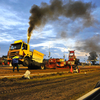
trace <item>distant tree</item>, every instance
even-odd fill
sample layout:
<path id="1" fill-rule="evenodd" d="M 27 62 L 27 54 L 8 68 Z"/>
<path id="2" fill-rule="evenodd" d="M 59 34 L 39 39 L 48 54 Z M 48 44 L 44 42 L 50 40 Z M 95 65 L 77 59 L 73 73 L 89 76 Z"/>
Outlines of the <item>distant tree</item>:
<path id="1" fill-rule="evenodd" d="M 89 53 L 91 55 L 88 57 L 89 58 L 87 59 L 91 61 L 94 66 L 95 62 L 96 64 L 97 58 L 98 57 L 95 51 L 93 51 Z"/>

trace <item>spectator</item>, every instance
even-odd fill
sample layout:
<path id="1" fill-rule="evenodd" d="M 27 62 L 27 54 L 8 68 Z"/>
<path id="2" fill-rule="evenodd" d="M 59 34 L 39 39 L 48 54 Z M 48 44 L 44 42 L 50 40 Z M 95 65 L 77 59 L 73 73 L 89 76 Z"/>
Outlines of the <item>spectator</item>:
<path id="1" fill-rule="evenodd" d="M 16 66 L 17 68 L 18 73 L 19 72 L 19 68 L 18 65 L 19 61 L 19 57 L 18 54 L 14 54 L 16 55 L 12 58 L 12 60 L 13 72 L 14 72 Z"/>

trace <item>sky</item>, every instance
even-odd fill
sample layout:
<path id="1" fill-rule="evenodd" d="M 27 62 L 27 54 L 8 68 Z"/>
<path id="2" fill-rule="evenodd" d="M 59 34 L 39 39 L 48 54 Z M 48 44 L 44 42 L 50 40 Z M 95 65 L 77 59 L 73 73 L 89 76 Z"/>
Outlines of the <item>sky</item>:
<path id="1" fill-rule="evenodd" d="M 98 56 L 100 53 L 100 1 L 98 0 L 0 0 L 0 57 L 4 55 L 7 55 L 9 48 L 10 44 L 17 40 L 22 40 L 26 42 L 27 44 L 27 36 L 30 36 L 30 39 L 29 43 L 31 52 L 34 48 L 35 49 L 45 54 L 44 58 L 48 58 L 49 54 L 49 50 L 50 52 L 50 57 L 55 58 L 63 58 L 64 54 L 66 61 L 68 58 L 69 50 L 75 50 L 76 57 L 80 59 L 80 61 L 85 61 L 88 57 L 90 52 L 95 50 Z"/>

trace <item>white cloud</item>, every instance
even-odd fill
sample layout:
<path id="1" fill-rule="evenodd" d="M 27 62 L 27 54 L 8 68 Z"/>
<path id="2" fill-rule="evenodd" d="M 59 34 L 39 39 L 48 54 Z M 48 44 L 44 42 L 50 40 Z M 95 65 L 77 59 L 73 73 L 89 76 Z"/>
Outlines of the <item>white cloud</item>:
<path id="1" fill-rule="evenodd" d="M 15 40 L 13 37 L 5 32 L 6 33 L 1 33 L 0 36 L 0 42 L 10 42 Z"/>
<path id="2" fill-rule="evenodd" d="M 44 48 L 42 49 L 45 49 L 45 46 L 47 48 L 48 47 L 48 43 L 47 43 L 43 42 L 45 43 L 35 44 L 30 44 L 31 47 L 38 47 L 43 46 Z"/>
<path id="3" fill-rule="evenodd" d="M 53 30 L 53 27 L 52 26 L 47 24 L 47 25 L 44 26 L 44 28 L 42 27 L 41 26 L 36 28 L 33 32 L 31 36 L 31 39 L 41 39 L 39 38 L 43 39 L 51 37 L 50 38 L 56 37 L 56 35 Z"/>
<path id="4" fill-rule="evenodd" d="M 17 12 L 12 10 L 11 8 L 9 9 L 5 8 L 7 7 L 0 6 L 0 16 L 1 14 L 0 19 L 0 23 L 2 26 L 2 30 L 3 28 L 6 29 L 11 29 L 11 26 L 22 25 L 28 25 L 28 23 L 25 23 L 25 19 L 20 17 L 20 15 L 19 17 Z"/>
<path id="5" fill-rule="evenodd" d="M 100 34 L 100 33 L 96 32 L 96 34 Z"/>
<path id="6" fill-rule="evenodd" d="M 67 52 L 69 49 L 70 46 L 70 50 L 73 50 L 74 42 L 75 41 L 70 39 L 68 40 L 54 39 L 56 40 L 48 40 L 38 44 L 30 44 L 30 46 L 35 47 L 43 46 L 42 50 L 43 48 L 45 50 L 47 48 L 56 48 L 62 51 L 63 52 Z M 57 44 L 61 45 L 63 46 L 58 47 L 57 48 Z"/>
<path id="7" fill-rule="evenodd" d="M 94 15 L 95 19 L 98 19 L 98 21 L 100 17 L 100 13 L 97 13 L 100 11 L 100 7 L 98 7 L 93 11 L 92 15 Z"/>
<path id="8" fill-rule="evenodd" d="M 52 56 L 59 57 L 60 57 L 63 56 L 58 53 L 53 53 Z"/>
<path id="9" fill-rule="evenodd" d="M 89 56 L 89 53 L 77 51 L 75 51 L 76 56 L 81 56 L 79 57 L 84 56 Z"/>

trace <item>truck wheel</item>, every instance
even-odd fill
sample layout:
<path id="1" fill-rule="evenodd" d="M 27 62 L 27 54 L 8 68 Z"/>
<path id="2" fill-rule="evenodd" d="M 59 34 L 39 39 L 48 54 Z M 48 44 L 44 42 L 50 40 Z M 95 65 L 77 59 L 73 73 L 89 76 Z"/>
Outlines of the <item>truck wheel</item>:
<path id="1" fill-rule="evenodd" d="M 30 65 L 29 60 L 28 58 L 25 58 L 23 63 L 24 63 L 25 66 L 29 66 Z"/>
<path id="2" fill-rule="evenodd" d="M 76 70 L 76 66 L 74 65 L 72 66 L 74 70 Z"/>
<path id="3" fill-rule="evenodd" d="M 41 65 L 40 69 L 43 69 L 41 70 L 45 69 L 44 65 Z"/>

